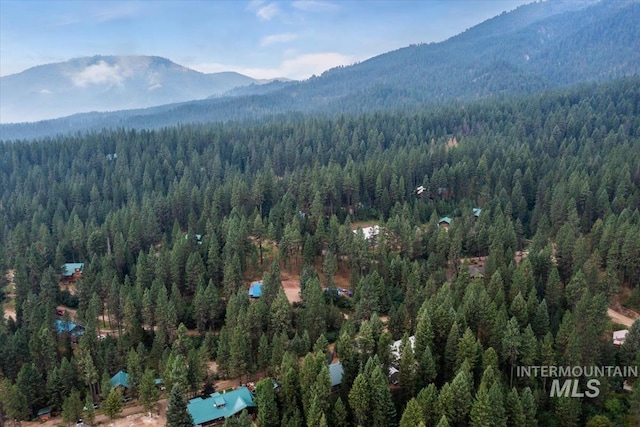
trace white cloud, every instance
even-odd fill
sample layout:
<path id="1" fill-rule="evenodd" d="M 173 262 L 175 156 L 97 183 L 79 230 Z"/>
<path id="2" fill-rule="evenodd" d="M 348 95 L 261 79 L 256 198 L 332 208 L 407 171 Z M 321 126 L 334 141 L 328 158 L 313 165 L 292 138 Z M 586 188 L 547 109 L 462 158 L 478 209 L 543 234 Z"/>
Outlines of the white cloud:
<path id="1" fill-rule="evenodd" d="M 276 15 L 280 12 L 278 7 L 275 3 L 271 3 L 259 8 L 256 13 L 256 14 L 260 19 L 265 20 L 269 20 L 276 16 Z"/>
<path id="2" fill-rule="evenodd" d="M 297 39 L 298 35 L 291 33 L 284 33 L 280 34 L 276 34 L 263 37 L 260 42 L 260 46 L 265 47 L 263 46 L 268 46 L 274 44 L 281 43 L 285 43 Z"/>
<path id="3" fill-rule="evenodd" d="M 212 73 L 226 71 L 234 71 L 258 79 L 270 79 L 282 77 L 299 80 L 303 80 L 310 77 L 314 74 L 318 75 L 331 68 L 342 65 L 349 65 L 357 60 L 352 57 L 335 52 L 326 52 L 324 53 L 304 54 L 282 61 L 277 67 L 269 68 L 255 68 L 240 66 L 229 64 L 211 63 L 192 65 L 191 68 L 206 73 Z"/>
<path id="4" fill-rule="evenodd" d="M 53 92 L 47 89 L 43 89 L 39 91 L 40 94 L 45 95 L 49 95 L 53 93 Z"/>
<path id="5" fill-rule="evenodd" d="M 88 66 L 83 70 L 70 76 L 75 85 L 83 87 L 89 84 L 101 84 L 120 85 L 127 76 L 127 72 L 121 69 L 122 68 L 118 65 L 111 66 L 103 61 L 97 62 L 99 63 Z"/>
<path id="6" fill-rule="evenodd" d="M 330 2 L 317 0 L 297 0 L 292 3 L 293 7 L 299 10 L 310 12 L 318 12 L 331 11 L 339 9 L 339 5 Z"/>

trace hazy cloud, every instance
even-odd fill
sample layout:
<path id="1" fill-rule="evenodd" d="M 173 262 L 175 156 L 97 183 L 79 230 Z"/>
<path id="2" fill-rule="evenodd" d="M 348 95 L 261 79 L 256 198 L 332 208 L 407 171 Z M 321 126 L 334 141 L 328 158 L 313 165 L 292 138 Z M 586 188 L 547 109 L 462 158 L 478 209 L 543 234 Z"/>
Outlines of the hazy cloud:
<path id="1" fill-rule="evenodd" d="M 265 20 L 269 20 L 276 16 L 279 12 L 278 6 L 274 3 L 272 3 L 261 7 L 257 10 L 256 14 L 260 19 Z"/>
<path id="2" fill-rule="evenodd" d="M 260 46 L 265 47 L 263 46 L 268 46 L 274 44 L 281 43 L 285 43 L 297 39 L 298 35 L 291 33 L 285 33 L 281 34 L 276 34 L 263 37 L 260 42 Z"/>
<path id="3" fill-rule="evenodd" d="M 299 10 L 311 12 L 316 12 L 331 11 L 339 9 L 339 5 L 330 2 L 317 0 L 297 0 L 292 3 L 293 7 Z"/>
<path id="4" fill-rule="evenodd" d="M 83 87 L 89 84 L 103 84 L 120 85 L 127 75 L 127 73 L 118 65 L 111 66 L 103 61 L 97 62 L 99 63 L 88 66 L 83 70 L 78 73 L 71 75 L 71 79 L 75 85 Z"/>
<path id="5" fill-rule="evenodd" d="M 49 95 L 53 93 L 53 92 L 47 89 L 41 89 L 39 92 L 40 94 L 45 95 Z"/>
<path id="6" fill-rule="evenodd" d="M 190 68 L 207 73 L 212 73 L 226 71 L 233 71 L 258 79 L 270 79 L 282 77 L 299 80 L 303 80 L 312 76 L 313 74 L 318 75 L 331 68 L 342 65 L 349 65 L 355 62 L 355 58 L 335 52 L 327 52 L 323 53 L 304 54 L 282 61 L 277 67 L 269 68 L 255 68 L 217 63 L 210 63 L 194 65 Z"/>

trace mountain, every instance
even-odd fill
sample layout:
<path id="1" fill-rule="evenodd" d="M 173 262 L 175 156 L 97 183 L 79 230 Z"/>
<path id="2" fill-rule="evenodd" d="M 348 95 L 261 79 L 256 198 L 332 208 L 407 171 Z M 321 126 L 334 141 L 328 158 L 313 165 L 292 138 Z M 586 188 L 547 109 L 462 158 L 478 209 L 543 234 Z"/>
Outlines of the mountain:
<path id="1" fill-rule="evenodd" d="M 204 74 L 176 64 L 165 58 L 150 56 L 96 56 L 72 59 L 66 62 L 36 66 L 20 73 L 0 78 L 0 119 L 3 123 L 21 121 L 33 121 L 65 116 L 86 111 L 109 111 L 140 108 L 205 98 L 212 95 L 220 95 L 236 87 L 261 84 L 262 82 L 234 72 Z"/>
<path id="2" fill-rule="evenodd" d="M 448 103 L 532 93 L 588 82 L 600 82 L 640 74 L 640 1 L 609 0 L 595 1 L 559 1 L 550 0 L 522 6 L 509 13 L 503 13 L 443 42 L 410 46 L 378 56 L 352 66 L 335 68 L 303 82 L 278 82 L 232 90 L 229 96 L 108 114 L 84 114 L 31 125 L 0 125 L 0 139 L 23 138 L 43 136 L 55 133 L 111 127 L 154 128 L 182 123 L 234 120 L 290 112 L 334 114 L 346 113 L 355 114 L 370 111 L 403 108 L 421 108 Z"/>

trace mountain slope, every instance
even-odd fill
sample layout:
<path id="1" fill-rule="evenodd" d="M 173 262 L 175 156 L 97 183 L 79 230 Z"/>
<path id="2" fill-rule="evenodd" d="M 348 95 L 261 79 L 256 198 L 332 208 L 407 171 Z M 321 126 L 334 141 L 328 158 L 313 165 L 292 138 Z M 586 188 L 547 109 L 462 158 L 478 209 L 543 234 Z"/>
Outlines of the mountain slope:
<path id="1" fill-rule="evenodd" d="M 66 62 L 34 67 L 20 73 L 0 78 L 0 120 L 4 123 L 16 121 L 33 121 L 90 111 L 108 111 L 139 108 L 204 98 L 216 94 L 221 94 L 236 87 L 261 83 L 251 78 L 234 72 L 205 74 L 183 67 L 163 58 L 150 56 L 95 56 L 73 59 Z"/>
<path id="2" fill-rule="evenodd" d="M 468 30 L 444 42 L 411 46 L 381 55 L 352 66 L 336 68 L 303 82 L 279 83 L 233 91 L 236 97 L 225 97 L 112 114 L 88 114 L 30 126 L 0 126 L 0 138 L 33 137 L 64 131 L 110 127 L 152 128 L 190 122 L 204 122 L 258 117 L 292 111 L 311 113 L 355 113 L 396 108 L 418 108 L 452 102 L 531 93 L 587 82 L 597 82 L 640 74 L 640 1 L 604 0 L 599 2 L 557 1 L 550 0 L 530 4 L 500 15 Z"/>

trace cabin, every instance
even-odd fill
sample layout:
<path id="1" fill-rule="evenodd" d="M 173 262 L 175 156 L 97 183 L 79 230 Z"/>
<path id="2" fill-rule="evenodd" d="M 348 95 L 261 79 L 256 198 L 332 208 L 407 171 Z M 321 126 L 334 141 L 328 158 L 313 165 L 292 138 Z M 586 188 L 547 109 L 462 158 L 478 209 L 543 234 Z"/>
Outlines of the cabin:
<path id="1" fill-rule="evenodd" d="M 124 393 L 129 388 L 128 379 L 129 378 L 128 374 L 121 370 L 120 369 L 110 380 L 112 388 L 116 388 L 121 387 L 123 390 Z"/>
<path id="2" fill-rule="evenodd" d="M 262 283 L 263 282 L 259 281 L 257 282 L 253 282 L 250 287 L 249 292 L 249 297 L 255 299 L 257 299 L 261 297 L 262 291 Z"/>
<path id="3" fill-rule="evenodd" d="M 329 365 L 329 372 L 331 384 L 331 392 L 335 392 L 340 385 L 341 385 L 344 373 L 344 369 L 340 361 Z"/>
<path id="4" fill-rule="evenodd" d="M 61 267 L 62 273 L 62 282 L 67 283 L 71 283 L 83 277 L 82 276 L 84 266 L 84 263 L 66 263 Z"/>
<path id="5" fill-rule="evenodd" d="M 219 425 L 224 423 L 225 419 L 236 415 L 246 409 L 250 411 L 256 407 L 253 399 L 253 395 L 247 387 L 243 386 L 234 390 L 223 393 L 215 392 L 206 398 L 198 397 L 188 401 L 187 408 L 193 419 L 195 425 L 204 427 L 214 425 Z"/>
<path id="6" fill-rule="evenodd" d="M 620 345 L 624 344 L 627 335 L 629 331 L 625 329 L 623 330 L 614 331 L 613 334 L 612 340 L 614 345 Z"/>
<path id="7" fill-rule="evenodd" d="M 68 333 L 74 343 L 83 335 L 84 335 L 85 331 L 84 327 L 71 321 L 67 321 L 62 319 L 56 319 L 55 324 L 56 330 L 58 334 Z"/>
<path id="8" fill-rule="evenodd" d="M 449 217 L 443 217 L 439 219 L 438 224 L 439 227 L 443 227 L 446 231 L 449 228 L 452 221 L 453 220 Z"/>
<path id="9" fill-rule="evenodd" d="M 51 419 L 52 415 L 52 411 L 51 407 L 47 407 L 40 409 L 37 414 L 37 416 L 40 420 L 41 422 L 45 422 Z"/>

